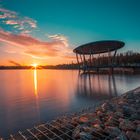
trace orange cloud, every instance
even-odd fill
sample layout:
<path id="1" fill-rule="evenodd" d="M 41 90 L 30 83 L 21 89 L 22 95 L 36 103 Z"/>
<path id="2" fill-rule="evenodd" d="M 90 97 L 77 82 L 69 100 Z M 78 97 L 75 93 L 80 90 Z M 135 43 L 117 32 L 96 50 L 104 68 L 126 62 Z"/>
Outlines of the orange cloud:
<path id="1" fill-rule="evenodd" d="M 51 39 L 49 42 L 43 41 L 28 35 L 18 34 L 20 35 L 9 33 L 11 32 L 7 32 L 1 29 L 0 32 L 0 41 L 4 43 L 8 44 L 8 46 L 14 47 L 14 50 L 13 50 L 15 53 L 17 49 L 17 53 L 23 55 L 27 55 L 33 58 L 40 59 L 46 59 L 50 57 L 50 58 L 55 57 L 59 57 L 63 58 L 72 59 L 74 58 L 73 55 L 72 49 L 69 46 L 69 45 L 68 41 L 66 37 L 60 35 L 56 35 L 52 37 L 52 36 L 50 37 Z M 5 51 L 8 52 L 7 47 Z M 10 50 L 11 52 L 11 49 Z"/>
<path id="2" fill-rule="evenodd" d="M 19 63 L 11 60 L 9 60 L 9 63 L 14 64 L 16 66 L 21 66 Z"/>

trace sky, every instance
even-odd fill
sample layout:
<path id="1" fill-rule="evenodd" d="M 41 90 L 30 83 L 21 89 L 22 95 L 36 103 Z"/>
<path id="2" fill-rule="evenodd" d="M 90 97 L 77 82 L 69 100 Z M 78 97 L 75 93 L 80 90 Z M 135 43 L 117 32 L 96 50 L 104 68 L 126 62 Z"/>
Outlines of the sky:
<path id="1" fill-rule="evenodd" d="M 140 0 L 0 0 L 0 65 L 30 65 L 34 63 L 41 65 L 54 65 L 58 64 L 75 62 L 75 56 L 73 52 L 73 49 L 80 45 L 95 41 L 102 40 L 120 40 L 125 42 L 125 47 L 119 51 L 125 51 L 132 50 L 140 53 Z"/>

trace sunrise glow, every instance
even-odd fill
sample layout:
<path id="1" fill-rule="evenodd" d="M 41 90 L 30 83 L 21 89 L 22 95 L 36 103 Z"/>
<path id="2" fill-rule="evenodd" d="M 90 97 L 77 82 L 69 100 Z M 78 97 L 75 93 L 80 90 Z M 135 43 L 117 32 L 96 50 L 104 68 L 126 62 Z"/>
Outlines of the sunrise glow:
<path id="1" fill-rule="evenodd" d="M 38 64 L 35 63 L 30 65 L 32 66 L 36 69 L 38 65 Z"/>

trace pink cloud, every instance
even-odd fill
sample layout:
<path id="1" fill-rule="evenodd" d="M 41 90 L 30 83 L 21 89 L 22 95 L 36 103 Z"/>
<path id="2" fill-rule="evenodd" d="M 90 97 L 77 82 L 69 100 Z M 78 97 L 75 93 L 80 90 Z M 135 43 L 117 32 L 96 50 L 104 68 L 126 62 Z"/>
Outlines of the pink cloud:
<path id="1" fill-rule="evenodd" d="M 26 17 L 25 17 L 23 21 L 23 23 L 28 23 L 32 28 L 36 28 L 37 27 L 36 22 L 36 21 L 30 18 Z"/>
<path id="2" fill-rule="evenodd" d="M 3 24 L 9 25 L 14 28 L 18 30 L 20 32 L 25 32 L 27 34 L 31 32 L 33 29 L 37 28 L 37 22 L 34 20 L 28 17 L 21 16 L 20 14 L 10 10 L 4 8 L 0 8 L 0 20 L 1 20 Z M 26 31 L 30 31 L 30 32 L 26 32 Z"/>
<path id="3" fill-rule="evenodd" d="M 5 21 L 5 23 L 10 25 L 14 25 L 18 24 L 18 22 L 13 20 L 9 20 Z"/>
<path id="4" fill-rule="evenodd" d="M 56 41 L 60 40 L 61 41 L 65 44 L 66 47 L 68 47 L 68 41 L 67 37 L 66 37 L 62 35 L 57 34 L 53 35 L 49 35 L 48 37 L 53 40 Z"/>
<path id="5" fill-rule="evenodd" d="M 15 18 L 17 14 L 16 12 L 8 10 L 4 8 L 0 8 L 0 19 L 11 18 Z"/>
<path id="6" fill-rule="evenodd" d="M 9 45 L 9 46 L 13 46 L 17 48 L 20 48 L 20 52 L 23 55 L 27 55 L 34 58 L 45 59 L 49 57 L 55 57 L 57 56 L 62 57 L 73 58 L 72 48 L 71 50 L 68 43 L 68 41 L 64 36 L 56 39 L 57 40 L 52 39 L 52 40 L 48 42 L 40 40 L 31 36 L 23 34 L 18 34 L 20 35 L 10 33 L 3 30 L 0 30 L 0 41 Z"/>

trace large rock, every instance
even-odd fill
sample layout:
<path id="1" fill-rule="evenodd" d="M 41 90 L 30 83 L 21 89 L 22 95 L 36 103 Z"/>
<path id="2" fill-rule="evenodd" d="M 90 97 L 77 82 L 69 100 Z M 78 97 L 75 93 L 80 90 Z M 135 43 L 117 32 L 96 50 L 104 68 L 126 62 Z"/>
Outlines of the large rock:
<path id="1" fill-rule="evenodd" d="M 131 120 L 140 120 L 140 113 L 133 113 L 135 114 L 131 114 Z"/>
<path id="2" fill-rule="evenodd" d="M 128 140 L 125 134 L 123 133 L 120 134 L 120 135 L 114 138 L 114 140 Z"/>
<path id="3" fill-rule="evenodd" d="M 120 122 L 119 128 L 125 131 L 132 130 L 136 130 L 136 125 L 132 122 L 128 120 L 126 120 L 124 118 L 124 120 Z"/>
<path id="4" fill-rule="evenodd" d="M 79 122 L 82 123 L 87 123 L 89 121 L 88 117 L 84 116 L 82 116 L 79 118 Z"/>
<path id="5" fill-rule="evenodd" d="M 104 112 L 106 112 L 108 110 L 113 110 L 114 109 L 112 105 L 110 104 L 112 103 L 107 102 L 103 104 L 102 103 L 101 107 Z"/>
<path id="6" fill-rule="evenodd" d="M 121 118 L 125 117 L 124 116 L 122 112 L 121 111 L 117 111 L 114 113 L 116 117 Z"/>
<path id="7" fill-rule="evenodd" d="M 131 92 L 128 92 L 125 96 L 126 99 L 130 99 L 134 98 L 134 94 L 133 91 L 129 91 Z"/>
<path id="8" fill-rule="evenodd" d="M 127 131 L 126 134 L 127 138 L 131 140 L 140 140 L 140 133 L 138 133 L 131 131 Z"/>
<path id="9" fill-rule="evenodd" d="M 107 126 L 105 129 L 105 131 L 111 135 L 111 136 L 115 137 L 121 134 L 121 130 L 119 128 L 115 127 Z"/>
<path id="10" fill-rule="evenodd" d="M 89 133 L 84 132 L 80 132 L 80 135 L 79 133 L 80 140 L 86 140 L 84 139 L 89 140 L 93 140 L 94 137 Z"/>
<path id="11" fill-rule="evenodd" d="M 129 116 L 129 118 L 132 114 L 136 113 L 136 109 L 133 107 L 129 105 L 130 106 L 124 105 L 122 107 L 124 116 Z"/>
<path id="12" fill-rule="evenodd" d="M 140 124 L 138 124 L 136 130 L 137 133 L 140 133 Z"/>

